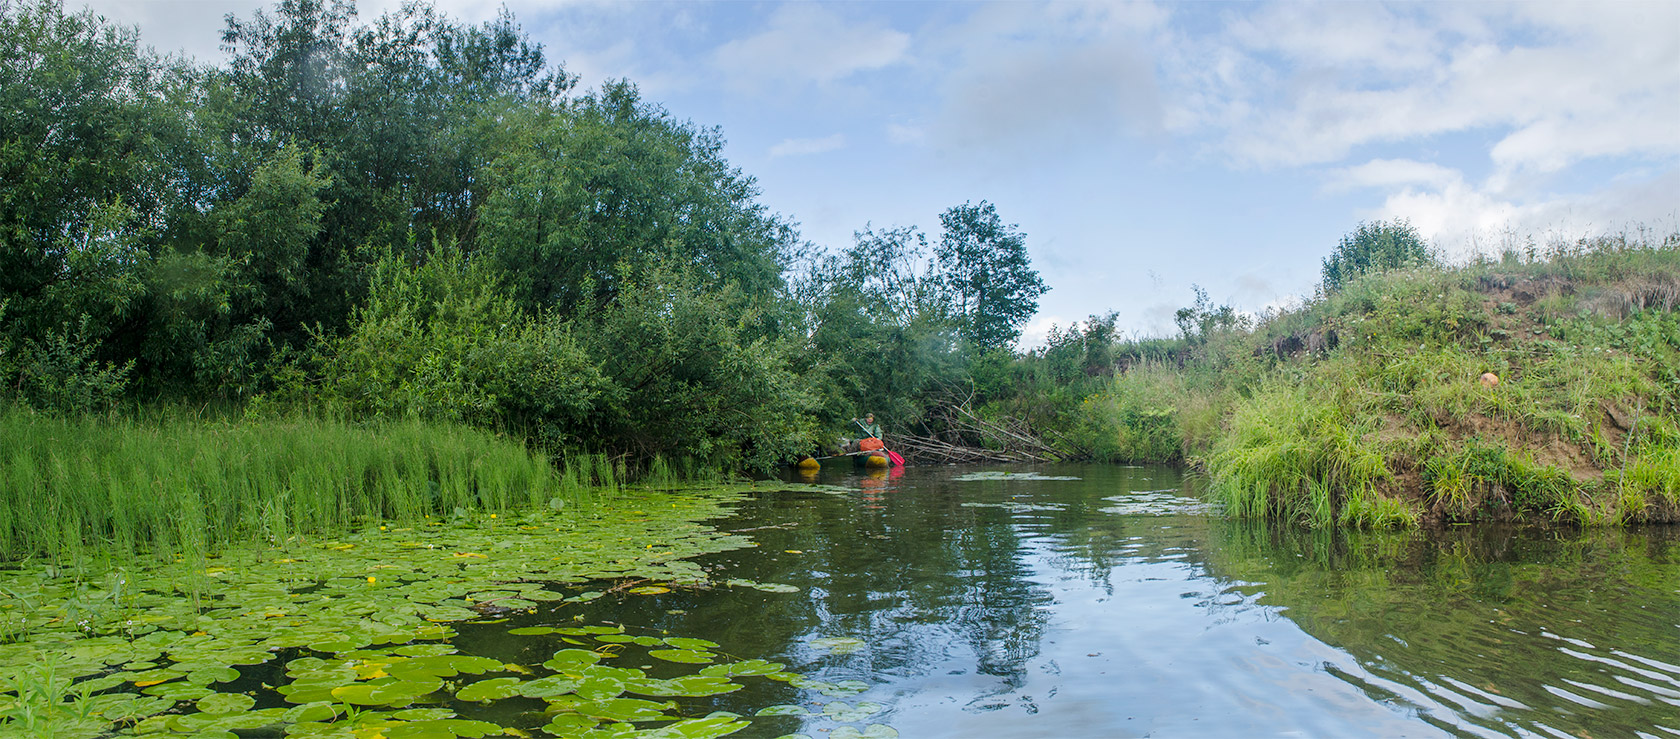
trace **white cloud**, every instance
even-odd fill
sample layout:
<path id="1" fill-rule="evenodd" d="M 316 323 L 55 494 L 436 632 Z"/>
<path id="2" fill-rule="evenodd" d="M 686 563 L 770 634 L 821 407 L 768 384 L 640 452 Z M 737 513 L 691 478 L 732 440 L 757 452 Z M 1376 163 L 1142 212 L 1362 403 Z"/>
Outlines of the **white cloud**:
<path id="1" fill-rule="evenodd" d="M 1316 6 L 1282 4 L 1230 21 L 1224 33 L 1191 41 L 1170 58 L 1173 101 L 1169 118 L 1179 130 L 1211 133 L 1233 159 L 1246 164 L 1290 166 L 1337 161 L 1359 146 L 1415 140 L 1437 134 L 1477 130 L 1507 132 L 1491 154 L 1501 169 L 1554 171 L 1586 158 L 1627 155 L 1671 156 L 1680 152 L 1680 33 L 1680 4 L 1627 2 L 1598 4 L 1398 5 L 1404 12 L 1358 2 Z"/>
<path id="2" fill-rule="evenodd" d="M 846 143 L 846 138 L 844 134 L 834 134 L 823 138 L 785 139 L 770 148 L 769 153 L 771 157 L 798 156 L 824 153 L 842 148 Z"/>
<path id="3" fill-rule="evenodd" d="M 1017 350 L 1026 351 L 1044 346 L 1052 327 L 1060 326 L 1064 329 L 1078 322 L 1068 320 L 1056 315 L 1037 314 L 1026 323 L 1016 344 Z"/>
<path id="4" fill-rule="evenodd" d="M 777 7 L 770 19 L 768 29 L 756 35 L 723 43 L 714 53 L 713 63 L 737 89 L 753 91 L 764 87 L 830 83 L 860 72 L 878 70 L 904 61 L 910 46 L 910 35 L 875 23 L 852 24 L 825 6 L 807 3 L 789 3 Z"/>
<path id="5" fill-rule="evenodd" d="M 1357 166 L 1332 171 L 1327 188 L 1333 191 L 1364 187 L 1389 187 L 1403 185 L 1429 185 L 1439 188 L 1462 180 L 1462 174 L 1456 170 L 1436 164 L 1405 159 L 1376 159 Z"/>
<path id="6" fill-rule="evenodd" d="M 141 31 L 141 46 L 152 46 L 160 54 L 183 54 L 204 62 L 219 62 L 224 56 L 219 49 L 226 14 L 231 13 L 240 18 L 249 18 L 254 10 L 268 7 L 269 3 L 259 0 L 233 0 L 215 3 L 194 2 L 190 0 L 154 1 L 114 0 L 73 0 L 65 3 L 67 12 L 82 6 L 116 24 L 139 27 Z"/>
<path id="7" fill-rule="evenodd" d="M 1488 186 L 1478 187 L 1458 177 L 1428 188 L 1407 187 L 1389 195 L 1381 206 L 1370 214 L 1374 219 L 1408 219 L 1426 239 L 1456 258 L 1483 251 L 1511 235 L 1543 241 L 1575 239 L 1648 227 L 1670 230 L 1680 207 L 1680 168 L 1672 168 L 1660 173 L 1627 179 L 1589 194 L 1545 196 L 1526 202 L 1502 198 Z"/>
<path id="8" fill-rule="evenodd" d="M 886 126 L 886 133 L 888 140 L 892 143 L 902 145 L 917 145 L 925 142 L 927 134 L 925 129 L 921 127 L 902 124 L 893 123 Z"/>

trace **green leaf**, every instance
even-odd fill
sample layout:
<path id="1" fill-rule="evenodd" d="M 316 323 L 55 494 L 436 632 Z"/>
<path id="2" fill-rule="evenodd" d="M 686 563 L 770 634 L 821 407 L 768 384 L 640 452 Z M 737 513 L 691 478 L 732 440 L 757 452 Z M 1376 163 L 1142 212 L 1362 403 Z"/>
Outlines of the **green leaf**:
<path id="1" fill-rule="evenodd" d="M 667 637 L 662 641 L 671 646 L 680 649 L 699 651 L 709 650 L 720 646 L 718 643 L 702 639 L 679 637 Z"/>
<path id="2" fill-rule="evenodd" d="M 798 716 L 809 715 L 810 712 L 802 706 L 790 704 L 782 704 L 763 708 L 756 712 L 756 716 Z"/>
<path id="3" fill-rule="evenodd" d="M 620 695 L 625 691 L 625 680 L 609 677 L 589 677 L 579 684 L 575 692 L 581 698 L 592 701 L 604 701 Z"/>
<path id="4" fill-rule="evenodd" d="M 457 692 L 455 698 L 464 701 L 491 701 L 510 697 L 520 694 L 523 681 L 519 678 L 491 678 L 473 683 Z"/>
<path id="5" fill-rule="evenodd" d="M 769 662 L 759 658 L 732 663 L 714 665 L 700 670 L 700 675 L 721 677 L 732 676 L 768 676 L 782 671 L 786 665 L 776 662 Z"/>
<path id="6" fill-rule="evenodd" d="M 883 707 L 879 703 L 869 702 L 862 702 L 854 707 L 840 701 L 828 703 L 824 708 L 824 714 L 836 721 L 847 723 L 859 721 L 881 711 Z"/>
<path id="7" fill-rule="evenodd" d="M 488 671 L 501 669 L 504 665 L 500 661 L 485 657 L 468 655 L 441 655 L 437 656 L 412 658 L 392 663 L 385 670 L 394 677 L 419 680 L 434 677 L 451 677 L 461 674 L 481 674 Z"/>
<path id="8" fill-rule="evenodd" d="M 450 718 L 419 721 L 404 723 L 384 729 L 382 734 L 389 739 L 454 739 L 458 737 L 467 737 L 475 739 L 503 732 L 503 727 L 496 724 L 482 721 Z"/>
<path id="9" fill-rule="evenodd" d="M 581 649 L 564 649 L 555 652 L 551 659 L 542 663 L 545 667 L 560 672 L 578 670 L 597 663 L 602 659 L 601 655 L 593 651 Z"/>
<path id="10" fill-rule="evenodd" d="M 520 685 L 519 694 L 525 697 L 534 698 L 546 698 L 575 692 L 582 682 L 581 680 L 558 675 L 525 682 Z"/>
<path id="11" fill-rule="evenodd" d="M 563 713 L 555 716 L 543 729 L 549 733 L 561 737 L 572 737 L 579 736 L 599 725 L 599 720 L 575 713 Z"/>
<path id="12" fill-rule="evenodd" d="M 659 659 L 671 662 L 690 664 L 708 664 L 715 661 L 716 657 L 714 653 L 682 649 L 658 649 L 649 651 L 649 655 Z"/>
<path id="13" fill-rule="evenodd" d="M 625 698 L 616 698 L 611 700 L 590 702 L 581 704 L 575 709 L 578 713 L 595 718 L 626 722 L 649 721 L 673 717 L 666 716 L 665 711 L 677 709 L 675 702 L 658 703 L 641 699 Z"/>
<path id="14" fill-rule="evenodd" d="M 850 637 L 825 637 L 816 639 L 810 643 L 812 647 L 829 651 L 834 654 L 841 655 L 854 653 L 865 646 L 865 642 L 859 639 Z"/>
<path id="15" fill-rule="evenodd" d="M 711 716 L 711 717 L 683 720 L 644 732 L 640 735 L 653 739 L 714 739 L 738 732 L 750 726 L 750 723 L 731 716 Z"/>
<path id="16" fill-rule="evenodd" d="M 733 683 L 723 677 L 689 676 L 665 680 L 643 679 L 629 681 L 625 687 L 628 692 L 644 695 L 684 697 L 696 697 L 723 694 L 736 691 L 745 686 Z"/>
<path id="17" fill-rule="evenodd" d="M 220 714 L 241 712 L 246 711 L 256 704 L 255 698 L 241 694 L 216 693 L 199 699 L 196 704 L 199 711 L 206 714 Z"/>

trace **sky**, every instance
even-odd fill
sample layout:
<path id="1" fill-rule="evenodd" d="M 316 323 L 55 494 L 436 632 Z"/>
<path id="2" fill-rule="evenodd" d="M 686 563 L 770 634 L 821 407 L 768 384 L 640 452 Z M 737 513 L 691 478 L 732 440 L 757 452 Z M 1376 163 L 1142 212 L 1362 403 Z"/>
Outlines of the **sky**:
<path id="1" fill-rule="evenodd" d="M 677 118 L 722 129 L 730 162 L 758 181 L 765 206 L 798 223 L 802 236 L 822 248 L 844 249 L 864 227 L 917 226 L 937 240 L 940 211 L 984 199 L 1025 235 L 1032 262 L 1050 288 L 1022 339 L 1024 349 L 1039 343 L 1048 328 L 1115 311 L 1120 329 L 1134 336 L 1171 334 L 1173 313 L 1203 287 L 1214 301 L 1252 313 L 1298 304 L 1320 279 L 1321 260 L 1360 222 L 1406 219 L 1451 259 L 1496 252 L 1503 244 L 1680 230 L 1680 2 L 1182 2 L 598 2 L 591 0 L 506 0 L 505 5 L 546 54 L 590 89 L 609 79 L 628 79 Z M 249 0 L 95 0 L 87 6 L 117 23 L 139 27 L 143 44 L 217 63 L 224 15 L 246 17 L 266 4 Z M 473 24 L 490 19 L 504 3 L 490 0 L 436 0 L 438 9 Z M 358 18 L 370 22 L 400 0 L 361 0 Z"/>

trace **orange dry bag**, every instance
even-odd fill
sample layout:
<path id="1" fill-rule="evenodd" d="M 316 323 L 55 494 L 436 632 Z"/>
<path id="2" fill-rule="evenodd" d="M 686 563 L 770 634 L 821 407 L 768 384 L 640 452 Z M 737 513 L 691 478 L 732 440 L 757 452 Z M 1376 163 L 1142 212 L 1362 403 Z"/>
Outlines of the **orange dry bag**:
<path id="1" fill-rule="evenodd" d="M 863 438 L 859 443 L 859 451 L 874 451 L 884 449 L 884 444 L 879 438 L 871 437 Z"/>

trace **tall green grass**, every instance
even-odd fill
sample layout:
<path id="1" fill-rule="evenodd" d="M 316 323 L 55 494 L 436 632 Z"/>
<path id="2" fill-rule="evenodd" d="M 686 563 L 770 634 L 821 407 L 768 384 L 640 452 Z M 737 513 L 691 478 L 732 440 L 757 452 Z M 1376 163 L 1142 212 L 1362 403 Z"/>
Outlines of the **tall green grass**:
<path id="1" fill-rule="evenodd" d="M 362 427 L 322 420 L 259 420 L 217 423 L 48 417 L 6 406 L 0 414 L 0 559 L 43 556 L 70 562 L 98 550 L 198 556 L 224 542 L 255 536 L 278 540 L 301 534 L 335 531 L 373 519 L 409 520 L 460 509 L 498 511 L 578 496 L 612 476 L 611 462 L 592 458 L 566 465 L 564 475 L 516 442 L 457 426 L 411 422 Z"/>
<path id="2" fill-rule="evenodd" d="M 1204 460 L 1214 493 L 1231 514 L 1241 517 L 1276 517 L 1297 520 L 1316 526 L 1338 524 L 1376 526 L 1415 525 L 1419 515 L 1413 507 L 1379 493 L 1379 486 L 1393 477 L 1384 456 L 1369 438 L 1377 429 L 1369 419 L 1358 419 L 1319 390 L 1279 381 L 1238 402 L 1226 434 Z"/>

